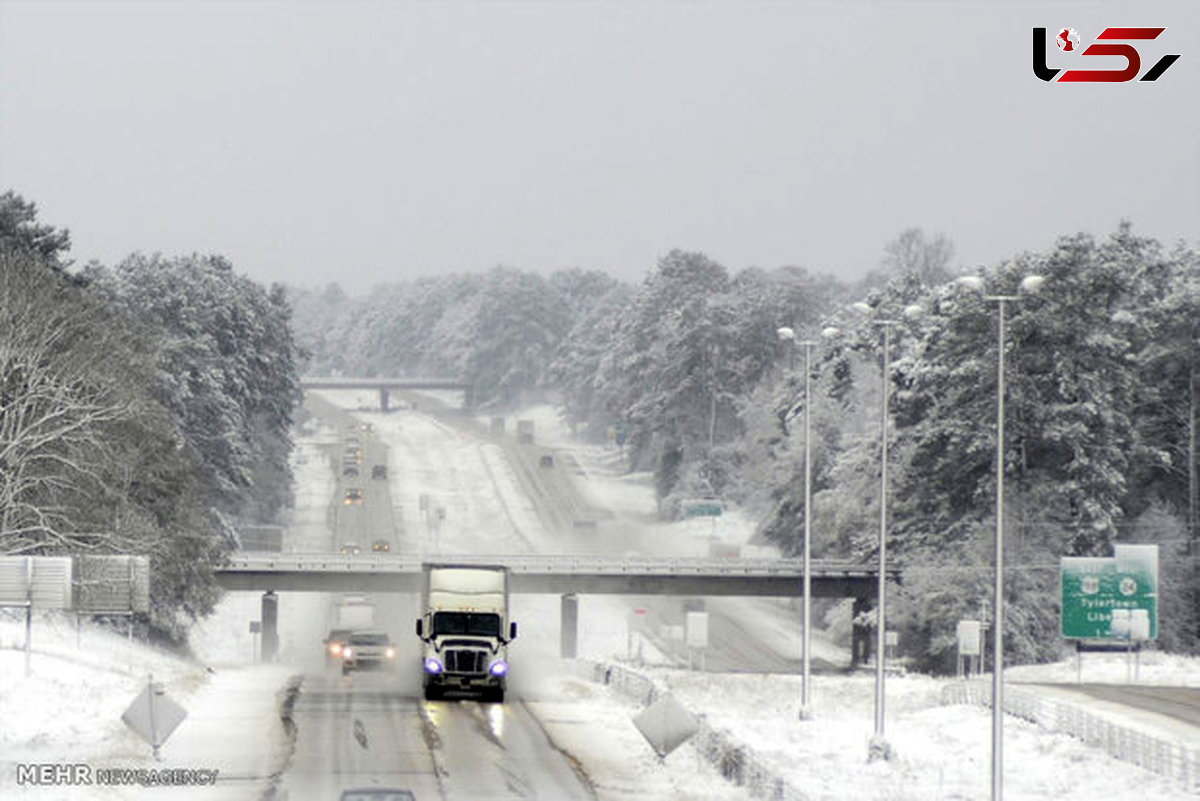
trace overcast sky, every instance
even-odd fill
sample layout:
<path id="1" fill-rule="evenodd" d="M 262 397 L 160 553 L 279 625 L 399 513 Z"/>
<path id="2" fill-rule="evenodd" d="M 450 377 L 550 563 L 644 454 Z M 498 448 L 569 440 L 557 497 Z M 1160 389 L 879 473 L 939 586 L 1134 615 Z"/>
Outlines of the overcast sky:
<path id="1" fill-rule="evenodd" d="M 1200 242 L 1200 2 L 886 2 L 880 3 L 600 2 L 23 2 L 0 0 L 0 184 L 38 203 L 43 221 L 71 229 L 74 260 L 113 263 L 132 252 L 221 252 L 252 278 L 313 286 L 337 280 L 356 294 L 384 280 L 505 265 L 546 272 L 565 267 L 597 268 L 636 282 L 672 247 L 703 251 L 732 270 L 792 264 L 853 279 L 878 265 L 885 244 L 910 225 L 950 237 L 963 270 L 1050 245 L 1058 235 L 1084 230 L 1103 236 L 1128 217 L 1138 231 L 1168 241 Z M 1140 43 L 1144 72 L 1165 53 L 1183 56 L 1156 82 L 1045 84 L 1031 70 L 1031 27 L 1076 28 L 1086 48 L 1106 26 L 1166 26 L 1158 40 Z M 1060 52 L 1051 40 L 1046 57 L 1051 68 L 1121 68 L 1123 59 Z"/>

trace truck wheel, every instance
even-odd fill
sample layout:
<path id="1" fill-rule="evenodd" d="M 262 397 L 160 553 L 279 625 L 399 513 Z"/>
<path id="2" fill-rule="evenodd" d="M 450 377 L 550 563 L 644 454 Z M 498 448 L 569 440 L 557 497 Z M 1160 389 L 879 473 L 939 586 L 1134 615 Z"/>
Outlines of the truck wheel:
<path id="1" fill-rule="evenodd" d="M 487 702 L 502 704 L 504 703 L 505 693 L 505 688 L 495 688 L 486 692 L 483 699 Z"/>
<path id="2" fill-rule="evenodd" d="M 439 700 L 441 697 L 441 692 L 440 688 L 432 684 L 427 684 L 424 688 L 424 700 L 431 701 Z"/>

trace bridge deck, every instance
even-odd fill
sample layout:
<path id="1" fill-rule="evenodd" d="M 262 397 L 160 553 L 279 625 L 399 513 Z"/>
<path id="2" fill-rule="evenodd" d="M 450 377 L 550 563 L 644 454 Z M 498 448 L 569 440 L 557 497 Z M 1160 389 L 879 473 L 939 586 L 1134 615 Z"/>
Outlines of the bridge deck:
<path id="1" fill-rule="evenodd" d="M 512 593 L 676 595 L 802 596 L 802 564 L 800 560 L 672 558 L 623 558 L 588 556 L 437 556 L 423 558 L 408 556 L 342 556 L 330 554 L 240 554 L 216 574 L 221 586 L 233 590 L 364 592 L 418 592 L 424 563 L 508 567 Z M 814 597 L 874 597 L 878 573 L 870 567 L 854 563 L 813 560 L 812 583 Z"/>
<path id="2" fill-rule="evenodd" d="M 328 377 L 306 376 L 300 379 L 301 388 L 306 389 L 441 389 L 464 390 L 469 386 L 464 380 L 432 377 L 428 378 L 409 377 L 405 378 L 355 377 Z"/>

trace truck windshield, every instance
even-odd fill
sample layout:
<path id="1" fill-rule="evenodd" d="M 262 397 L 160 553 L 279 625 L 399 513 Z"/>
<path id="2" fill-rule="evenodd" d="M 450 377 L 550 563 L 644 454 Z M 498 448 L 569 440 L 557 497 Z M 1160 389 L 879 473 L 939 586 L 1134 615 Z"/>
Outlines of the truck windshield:
<path id="1" fill-rule="evenodd" d="M 498 637 L 500 633 L 500 620 L 497 614 L 451 612 L 436 612 L 433 617 L 433 635 L 472 635 L 492 637 Z"/>

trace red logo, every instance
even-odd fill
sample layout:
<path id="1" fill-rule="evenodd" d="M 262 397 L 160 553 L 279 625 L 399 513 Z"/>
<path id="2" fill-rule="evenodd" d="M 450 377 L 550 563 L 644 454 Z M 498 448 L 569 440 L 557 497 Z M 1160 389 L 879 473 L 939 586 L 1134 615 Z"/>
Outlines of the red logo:
<path id="1" fill-rule="evenodd" d="M 1077 69 L 1063 71 L 1057 82 L 1126 82 L 1134 79 L 1141 70 L 1141 57 L 1139 51 L 1131 44 L 1117 43 L 1111 44 L 1106 41 L 1124 42 L 1152 40 L 1157 38 L 1166 28 L 1134 27 L 1111 27 L 1106 29 L 1096 38 L 1107 42 L 1092 44 L 1082 51 L 1081 56 L 1121 56 L 1127 61 L 1124 69 Z M 1033 69 L 1035 76 L 1044 81 L 1052 82 L 1061 70 L 1048 68 L 1046 64 L 1046 28 L 1033 28 Z M 1058 33 L 1055 40 L 1060 51 L 1077 53 L 1081 38 L 1073 28 L 1062 28 Z M 1180 56 L 1175 54 L 1163 56 L 1141 77 L 1139 81 L 1156 81 Z"/>
<path id="2" fill-rule="evenodd" d="M 1065 51 L 1070 52 L 1077 49 L 1080 42 L 1080 38 L 1076 30 L 1072 28 L 1064 28 L 1058 34 L 1056 38 L 1056 43 L 1059 49 Z"/>

